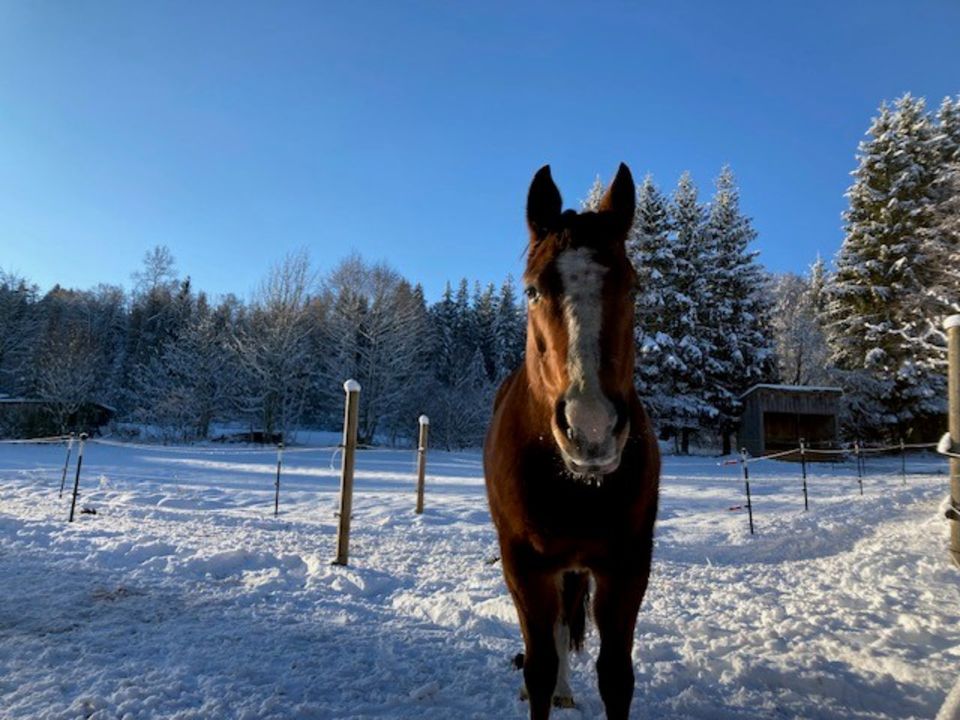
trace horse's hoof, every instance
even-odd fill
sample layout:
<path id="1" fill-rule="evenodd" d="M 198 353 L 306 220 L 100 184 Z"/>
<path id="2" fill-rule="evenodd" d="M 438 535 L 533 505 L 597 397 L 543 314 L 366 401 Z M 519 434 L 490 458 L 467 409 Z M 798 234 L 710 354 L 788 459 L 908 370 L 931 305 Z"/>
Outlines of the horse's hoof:
<path id="1" fill-rule="evenodd" d="M 553 707 L 560 709 L 572 709 L 576 707 L 575 701 L 572 696 L 553 696 Z"/>

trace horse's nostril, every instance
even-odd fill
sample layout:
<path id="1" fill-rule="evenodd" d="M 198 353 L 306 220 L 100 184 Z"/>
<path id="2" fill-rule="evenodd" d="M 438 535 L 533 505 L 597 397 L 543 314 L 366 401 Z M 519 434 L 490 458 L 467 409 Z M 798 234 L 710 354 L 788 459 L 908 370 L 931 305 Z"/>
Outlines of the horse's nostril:
<path id="1" fill-rule="evenodd" d="M 557 426 L 561 432 L 570 437 L 572 436 L 572 430 L 567 419 L 566 412 L 566 400 L 559 400 L 555 407 L 555 419 Z"/>

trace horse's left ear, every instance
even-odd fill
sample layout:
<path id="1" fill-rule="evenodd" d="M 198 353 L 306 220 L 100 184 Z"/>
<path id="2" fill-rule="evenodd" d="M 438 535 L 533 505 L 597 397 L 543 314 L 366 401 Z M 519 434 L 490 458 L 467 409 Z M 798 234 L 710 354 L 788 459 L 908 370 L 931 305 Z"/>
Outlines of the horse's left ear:
<path id="1" fill-rule="evenodd" d="M 617 231 L 626 235 L 633 223 L 635 207 L 635 185 L 630 171 L 626 164 L 621 163 L 614 179 L 599 204 L 599 210 L 610 213 L 614 220 Z"/>

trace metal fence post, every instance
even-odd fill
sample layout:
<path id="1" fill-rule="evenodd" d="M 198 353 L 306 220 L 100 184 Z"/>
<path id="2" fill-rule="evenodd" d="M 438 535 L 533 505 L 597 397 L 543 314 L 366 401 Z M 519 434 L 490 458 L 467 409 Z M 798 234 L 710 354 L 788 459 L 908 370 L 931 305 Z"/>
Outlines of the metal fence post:
<path id="1" fill-rule="evenodd" d="M 85 443 L 88 437 L 86 433 L 81 433 L 79 437 L 79 443 L 77 464 L 70 512 L 68 522 L 73 522 L 74 520 L 76 501 L 79 493 L 79 483 Z"/>
<path id="2" fill-rule="evenodd" d="M 357 437 L 359 395 L 361 388 L 357 381 L 351 379 L 344 382 L 344 390 L 346 394 L 344 419 L 343 444 L 339 514 L 339 518 L 335 565 L 346 565 L 348 561 L 350 524 L 352 509 L 352 501 L 354 466 Z"/>
<path id="3" fill-rule="evenodd" d="M 944 321 L 948 339 L 948 375 L 949 431 L 951 443 L 954 448 L 960 447 L 960 315 L 952 315 Z M 951 506 L 950 553 L 955 565 L 960 566 L 960 521 L 957 514 L 960 510 L 960 458 L 950 457 L 950 502 Z"/>
<path id="4" fill-rule="evenodd" d="M 862 497 L 863 493 L 863 474 L 862 455 L 860 442 L 858 439 L 854 444 L 858 475 L 858 479 L 860 494 Z"/>
<path id="5" fill-rule="evenodd" d="M 807 474 L 805 438 L 800 438 L 800 449 L 802 473 L 802 478 L 804 501 L 805 511 L 809 510 L 808 501 Z"/>
<path id="6" fill-rule="evenodd" d="M 754 527 L 752 511 L 752 504 L 749 479 L 749 474 L 747 460 L 747 451 L 744 447 L 741 451 L 741 462 L 745 486 L 750 531 L 750 535 L 754 535 Z"/>
<path id="7" fill-rule="evenodd" d="M 905 443 L 903 438 L 900 438 L 900 450 L 901 466 L 902 482 L 905 486 L 906 482 L 906 475 L 905 452 Z"/>
<path id="8" fill-rule="evenodd" d="M 69 435 L 67 446 L 66 457 L 63 469 L 61 483 L 58 498 L 62 499 L 62 495 L 65 487 L 65 481 L 74 440 L 74 434 L 72 431 Z"/>
<path id="9" fill-rule="evenodd" d="M 277 465 L 275 485 L 275 517 L 278 516 L 279 508 L 279 502 L 280 484 L 282 460 L 284 446 L 283 442 L 278 443 L 277 456 Z"/>
<path id="10" fill-rule="evenodd" d="M 418 454 L 417 461 L 417 481 L 416 514 L 422 514 L 424 507 L 425 473 L 426 465 L 426 457 L 429 426 L 429 418 L 425 415 L 421 415 L 418 420 L 419 426 Z"/>

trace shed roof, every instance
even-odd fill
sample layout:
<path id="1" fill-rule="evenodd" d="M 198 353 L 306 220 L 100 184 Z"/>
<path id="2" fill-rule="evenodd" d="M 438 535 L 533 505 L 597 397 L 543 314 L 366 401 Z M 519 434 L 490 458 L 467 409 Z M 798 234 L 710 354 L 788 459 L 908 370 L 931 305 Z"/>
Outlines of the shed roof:
<path id="1" fill-rule="evenodd" d="M 841 395 L 843 392 L 842 388 L 826 386 L 809 386 L 776 384 L 756 384 L 744 392 L 739 398 L 742 399 L 759 390 L 771 390 L 783 392 L 798 393 L 827 393 Z"/>

